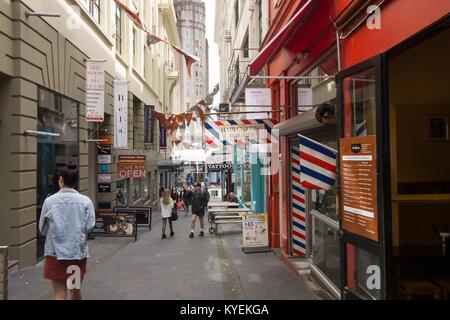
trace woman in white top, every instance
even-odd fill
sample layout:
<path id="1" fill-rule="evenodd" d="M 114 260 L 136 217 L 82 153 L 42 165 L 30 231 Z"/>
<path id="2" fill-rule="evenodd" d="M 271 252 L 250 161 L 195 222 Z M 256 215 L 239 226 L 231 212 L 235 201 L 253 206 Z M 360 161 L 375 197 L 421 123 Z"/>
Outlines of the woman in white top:
<path id="1" fill-rule="evenodd" d="M 171 193 L 170 190 L 165 190 L 161 199 L 160 202 L 162 221 L 162 239 L 166 239 L 165 231 L 167 223 L 168 220 L 169 222 L 170 232 L 170 236 L 173 237 L 174 236 L 172 220 L 171 221 L 172 211 L 174 207 L 174 203 L 171 197 Z"/>

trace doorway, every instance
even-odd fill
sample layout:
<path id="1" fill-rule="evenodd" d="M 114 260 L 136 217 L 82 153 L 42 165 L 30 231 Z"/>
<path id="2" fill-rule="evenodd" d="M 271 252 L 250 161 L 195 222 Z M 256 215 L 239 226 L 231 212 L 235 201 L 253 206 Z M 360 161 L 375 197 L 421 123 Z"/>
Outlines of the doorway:
<path id="1" fill-rule="evenodd" d="M 389 101 L 391 154 L 392 234 L 392 261 L 394 269 L 392 288 L 393 297 L 399 299 L 405 298 L 402 289 L 406 281 L 416 281 L 440 289 L 440 282 L 450 277 L 450 253 L 443 248 L 450 245 L 450 238 L 441 236 L 450 233 L 450 149 L 449 130 L 450 108 L 450 63 L 448 56 L 450 49 L 450 27 L 438 29 L 434 34 L 414 44 L 401 48 L 388 57 L 389 87 Z"/>

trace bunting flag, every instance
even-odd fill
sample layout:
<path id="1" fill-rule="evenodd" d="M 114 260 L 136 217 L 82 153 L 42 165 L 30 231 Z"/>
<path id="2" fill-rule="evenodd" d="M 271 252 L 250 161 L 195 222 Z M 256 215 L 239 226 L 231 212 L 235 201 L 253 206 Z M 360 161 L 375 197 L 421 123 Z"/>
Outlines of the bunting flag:
<path id="1" fill-rule="evenodd" d="M 193 117 L 193 113 L 189 113 L 187 114 L 186 115 L 186 123 L 188 127 L 189 127 Z"/>
<path id="2" fill-rule="evenodd" d="M 202 123 L 202 125 L 205 123 L 206 119 L 206 117 L 204 112 L 198 105 L 196 108 L 199 114 L 200 119 Z"/>
<path id="3" fill-rule="evenodd" d="M 138 28 L 139 28 L 147 34 L 147 45 L 150 46 L 162 42 L 166 44 L 171 46 L 176 52 L 184 56 L 186 63 L 188 73 L 191 78 L 191 68 L 194 63 L 201 60 L 197 57 L 188 53 L 182 49 L 171 43 L 157 36 L 150 33 L 147 28 L 142 21 L 138 13 L 133 12 L 130 8 L 119 0 L 114 0 L 117 5 L 123 9 Z"/>
<path id="4" fill-rule="evenodd" d="M 302 187 L 313 190 L 329 190 L 333 188 L 336 180 L 336 171 L 337 151 L 304 136 L 300 135 L 300 178 Z"/>
<path id="5" fill-rule="evenodd" d="M 127 13 L 136 26 L 142 30 L 146 31 L 143 24 L 141 19 L 140 18 L 139 13 L 135 13 L 126 5 L 125 4 L 118 0 L 114 0 L 117 5 Z"/>

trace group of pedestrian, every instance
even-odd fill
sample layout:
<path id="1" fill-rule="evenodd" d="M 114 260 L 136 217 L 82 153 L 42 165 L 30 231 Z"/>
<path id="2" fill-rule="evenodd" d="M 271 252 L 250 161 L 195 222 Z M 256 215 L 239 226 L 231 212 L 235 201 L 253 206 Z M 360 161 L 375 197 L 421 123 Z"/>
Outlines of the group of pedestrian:
<path id="1" fill-rule="evenodd" d="M 189 234 L 189 238 L 194 238 L 195 228 L 197 217 L 199 220 L 201 230 L 199 234 L 200 238 L 204 236 L 204 217 L 210 197 L 209 191 L 205 188 L 203 190 L 201 184 L 197 183 L 192 191 L 192 188 L 184 187 L 181 191 L 174 188 L 171 190 L 166 189 L 163 193 L 160 201 L 161 211 L 161 216 L 163 221 L 162 226 L 162 233 L 161 238 L 163 239 L 167 238 L 165 231 L 169 222 L 170 234 L 172 238 L 175 234 L 173 230 L 173 217 L 177 215 L 178 209 L 184 208 L 185 215 L 189 214 L 190 207 L 192 212 L 191 231 Z"/>
<path id="2" fill-rule="evenodd" d="M 88 240 L 89 233 L 93 231 L 95 223 L 95 208 L 91 200 L 76 190 L 79 180 L 78 167 L 74 164 L 69 163 L 58 170 L 57 174 L 59 191 L 45 200 L 41 212 L 39 227 L 41 234 L 45 236 L 45 249 L 44 278 L 51 280 L 54 294 L 53 299 L 58 300 L 65 300 L 69 289 L 73 300 L 81 300 L 81 284 L 86 272 L 87 261 L 89 257 Z M 196 220 L 199 218 L 201 230 L 199 236 L 204 237 L 204 217 L 210 196 L 206 188 L 202 190 L 201 183 L 196 183 L 194 190 L 186 187 L 181 190 L 168 190 L 160 189 L 160 202 L 162 221 L 162 239 L 167 238 L 165 232 L 169 223 L 170 237 L 175 235 L 173 228 L 174 214 L 179 207 L 183 207 L 186 214 L 190 213 L 188 208 L 192 207 L 192 217 L 190 238 L 194 237 Z M 75 286 L 68 283 L 73 275 L 77 276 L 81 279 L 74 279 Z"/>

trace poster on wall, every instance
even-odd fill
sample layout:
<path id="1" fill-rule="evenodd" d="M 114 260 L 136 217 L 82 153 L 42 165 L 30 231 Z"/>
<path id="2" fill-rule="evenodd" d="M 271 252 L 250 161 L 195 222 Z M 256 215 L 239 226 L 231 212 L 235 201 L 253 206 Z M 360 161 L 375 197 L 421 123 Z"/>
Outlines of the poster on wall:
<path id="1" fill-rule="evenodd" d="M 128 149 L 128 81 L 115 80 L 114 83 L 114 147 L 117 149 Z"/>
<path id="2" fill-rule="evenodd" d="M 342 229 L 374 241 L 379 241 L 378 226 L 377 191 L 376 136 L 359 137 L 345 138 L 340 140 L 341 160 L 341 174 L 342 216 Z"/>
<path id="3" fill-rule="evenodd" d="M 246 88 L 245 93 L 245 102 L 246 106 L 255 106 L 255 108 L 251 108 L 251 111 L 266 111 L 270 109 L 266 106 L 272 106 L 272 97 L 270 88 Z M 272 118 L 266 113 L 257 113 L 253 114 L 248 114 L 244 119 L 261 119 Z"/>
<path id="4" fill-rule="evenodd" d="M 105 89 L 105 61 L 95 60 L 87 60 L 86 63 L 86 122 L 103 122 L 104 120 Z"/>
<path id="5" fill-rule="evenodd" d="M 263 214 L 242 214 L 243 226 L 243 251 L 247 253 L 266 252 L 268 251 L 268 231 L 267 214 L 263 213 Z"/>
<path id="6" fill-rule="evenodd" d="M 145 124 L 144 139 L 144 143 L 151 144 L 155 143 L 154 142 L 154 137 L 155 117 L 153 111 L 155 110 L 155 106 L 147 105 L 145 106 L 144 107 L 144 118 Z"/>
<path id="7" fill-rule="evenodd" d="M 299 113 L 303 113 L 312 110 L 313 106 L 313 89 L 311 88 L 306 88 L 298 87 L 298 109 Z"/>

